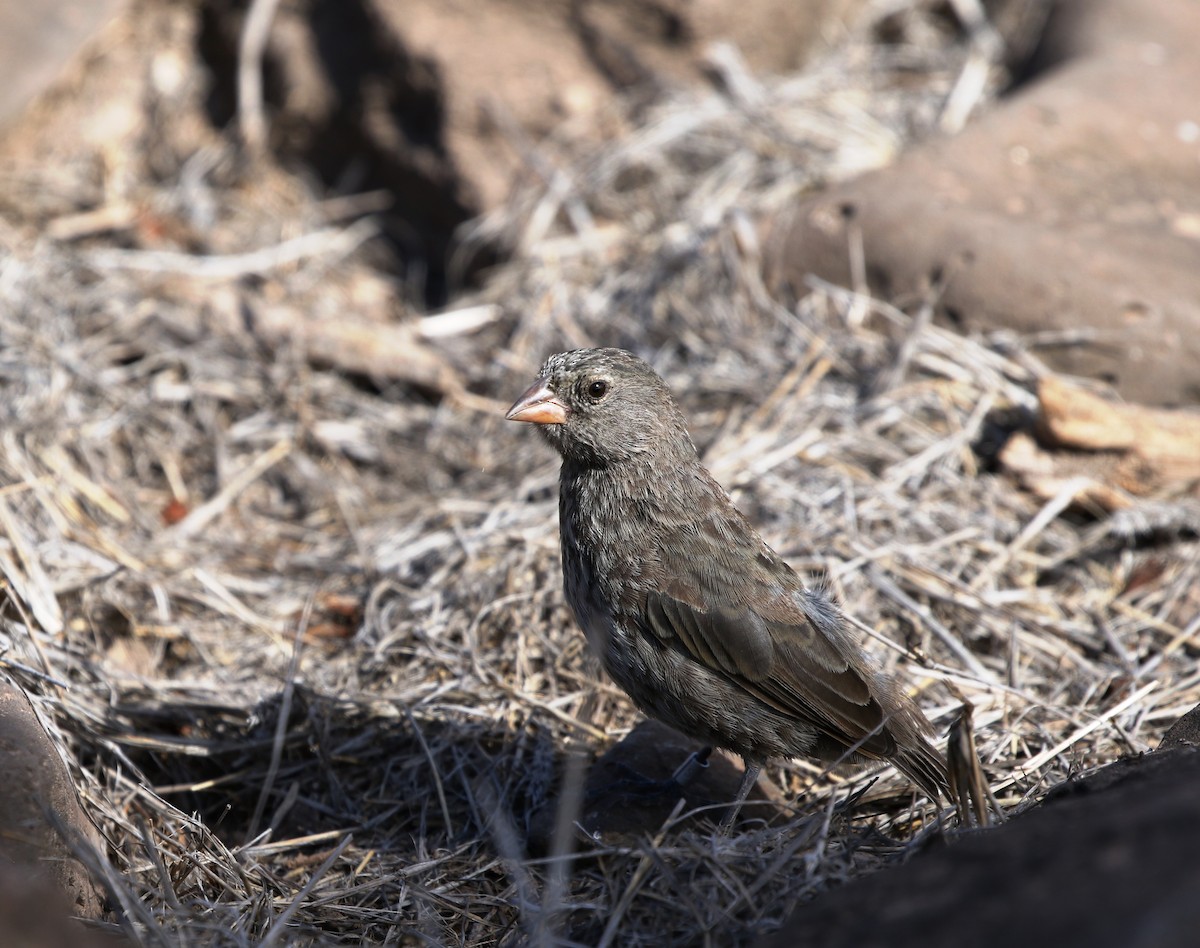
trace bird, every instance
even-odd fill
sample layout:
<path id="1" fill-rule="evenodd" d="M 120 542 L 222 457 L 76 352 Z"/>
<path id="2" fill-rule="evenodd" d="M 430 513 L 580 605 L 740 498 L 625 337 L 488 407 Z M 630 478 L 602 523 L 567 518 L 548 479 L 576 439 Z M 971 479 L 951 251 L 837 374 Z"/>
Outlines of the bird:
<path id="1" fill-rule="evenodd" d="M 889 761 L 931 797 L 948 796 L 947 766 L 932 744 L 933 726 L 896 681 L 879 670 L 853 637 L 845 615 L 824 586 L 808 586 L 761 537 L 703 465 L 668 386 L 647 362 L 622 348 L 586 348 L 550 355 L 532 384 L 507 411 L 506 419 L 533 424 L 560 456 L 559 519 L 564 593 L 576 620 L 607 673 L 644 713 L 707 745 L 698 763 L 714 745 L 741 755 L 746 767 L 727 824 L 741 807 L 768 760 L 805 758 L 834 763 Z"/>

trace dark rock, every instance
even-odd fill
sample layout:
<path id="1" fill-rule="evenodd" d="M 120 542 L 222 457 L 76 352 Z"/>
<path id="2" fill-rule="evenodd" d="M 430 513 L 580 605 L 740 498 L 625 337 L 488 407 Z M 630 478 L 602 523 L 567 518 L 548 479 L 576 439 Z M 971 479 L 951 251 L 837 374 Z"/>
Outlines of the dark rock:
<path id="1" fill-rule="evenodd" d="M 966 945 L 988 948 L 1052 945 L 1061 948 L 1180 948 L 1196 945 L 1200 925 L 1200 861 L 1199 750 L 1189 748 L 1121 760 L 1085 778 L 1062 784 L 1044 803 L 1001 826 L 949 839 L 948 845 L 919 853 L 908 863 L 835 889 L 798 909 L 781 931 L 759 943 L 766 948 L 811 944 L 831 948 L 931 948 Z"/>
<path id="2" fill-rule="evenodd" d="M 1200 705 L 1180 717 L 1167 731 L 1160 742 L 1158 750 L 1164 750 L 1193 746 L 1200 746 Z"/>

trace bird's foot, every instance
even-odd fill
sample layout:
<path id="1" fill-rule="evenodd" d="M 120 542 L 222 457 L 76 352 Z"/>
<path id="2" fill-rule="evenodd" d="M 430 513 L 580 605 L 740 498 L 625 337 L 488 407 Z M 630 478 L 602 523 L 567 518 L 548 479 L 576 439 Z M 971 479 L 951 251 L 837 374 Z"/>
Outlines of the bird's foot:
<path id="1" fill-rule="evenodd" d="M 756 784 L 761 773 L 762 764 L 744 758 L 745 764 L 745 771 L 735 799 L 728 809 L 719 826 L 720 831 L 724 836 L 729 834 L 750 792 Z"/>

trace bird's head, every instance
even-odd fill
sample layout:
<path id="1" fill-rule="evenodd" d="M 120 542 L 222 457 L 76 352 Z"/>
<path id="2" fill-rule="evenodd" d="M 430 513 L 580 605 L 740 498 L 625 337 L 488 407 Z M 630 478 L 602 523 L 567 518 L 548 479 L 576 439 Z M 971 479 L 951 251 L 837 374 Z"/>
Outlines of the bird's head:
<path id="1" fill-rule="evenodd" d="M 612 348 L 573 350 L 548 357 L 537 378 L 506 414 L 508 420 L 534 423 L 564 459 L 590 465 L 606 465 L 649 454 L 666 463 L 694 456 L 695 452 L 684 421 L 665 383 L 646 362 L 624 350 Z"/>

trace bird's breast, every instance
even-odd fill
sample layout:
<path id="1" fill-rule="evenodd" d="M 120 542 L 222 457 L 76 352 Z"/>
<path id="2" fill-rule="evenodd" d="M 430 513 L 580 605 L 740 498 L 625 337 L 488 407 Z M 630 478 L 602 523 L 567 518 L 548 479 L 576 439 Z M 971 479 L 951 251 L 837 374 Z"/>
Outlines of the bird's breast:
<path id="1" fill-rule="evenodd" d="M 573 472 L 565 467 L 560 488 L 560 532 L 565 596 L 596 655 L 610 668 L 621 659 L 614 654 L 622 649 L 620 614 L 634 609 L 662 572 L 653 516 L 647 516 L 647 500 L 612 479 L 610 472 L 594 471 Z"/>

